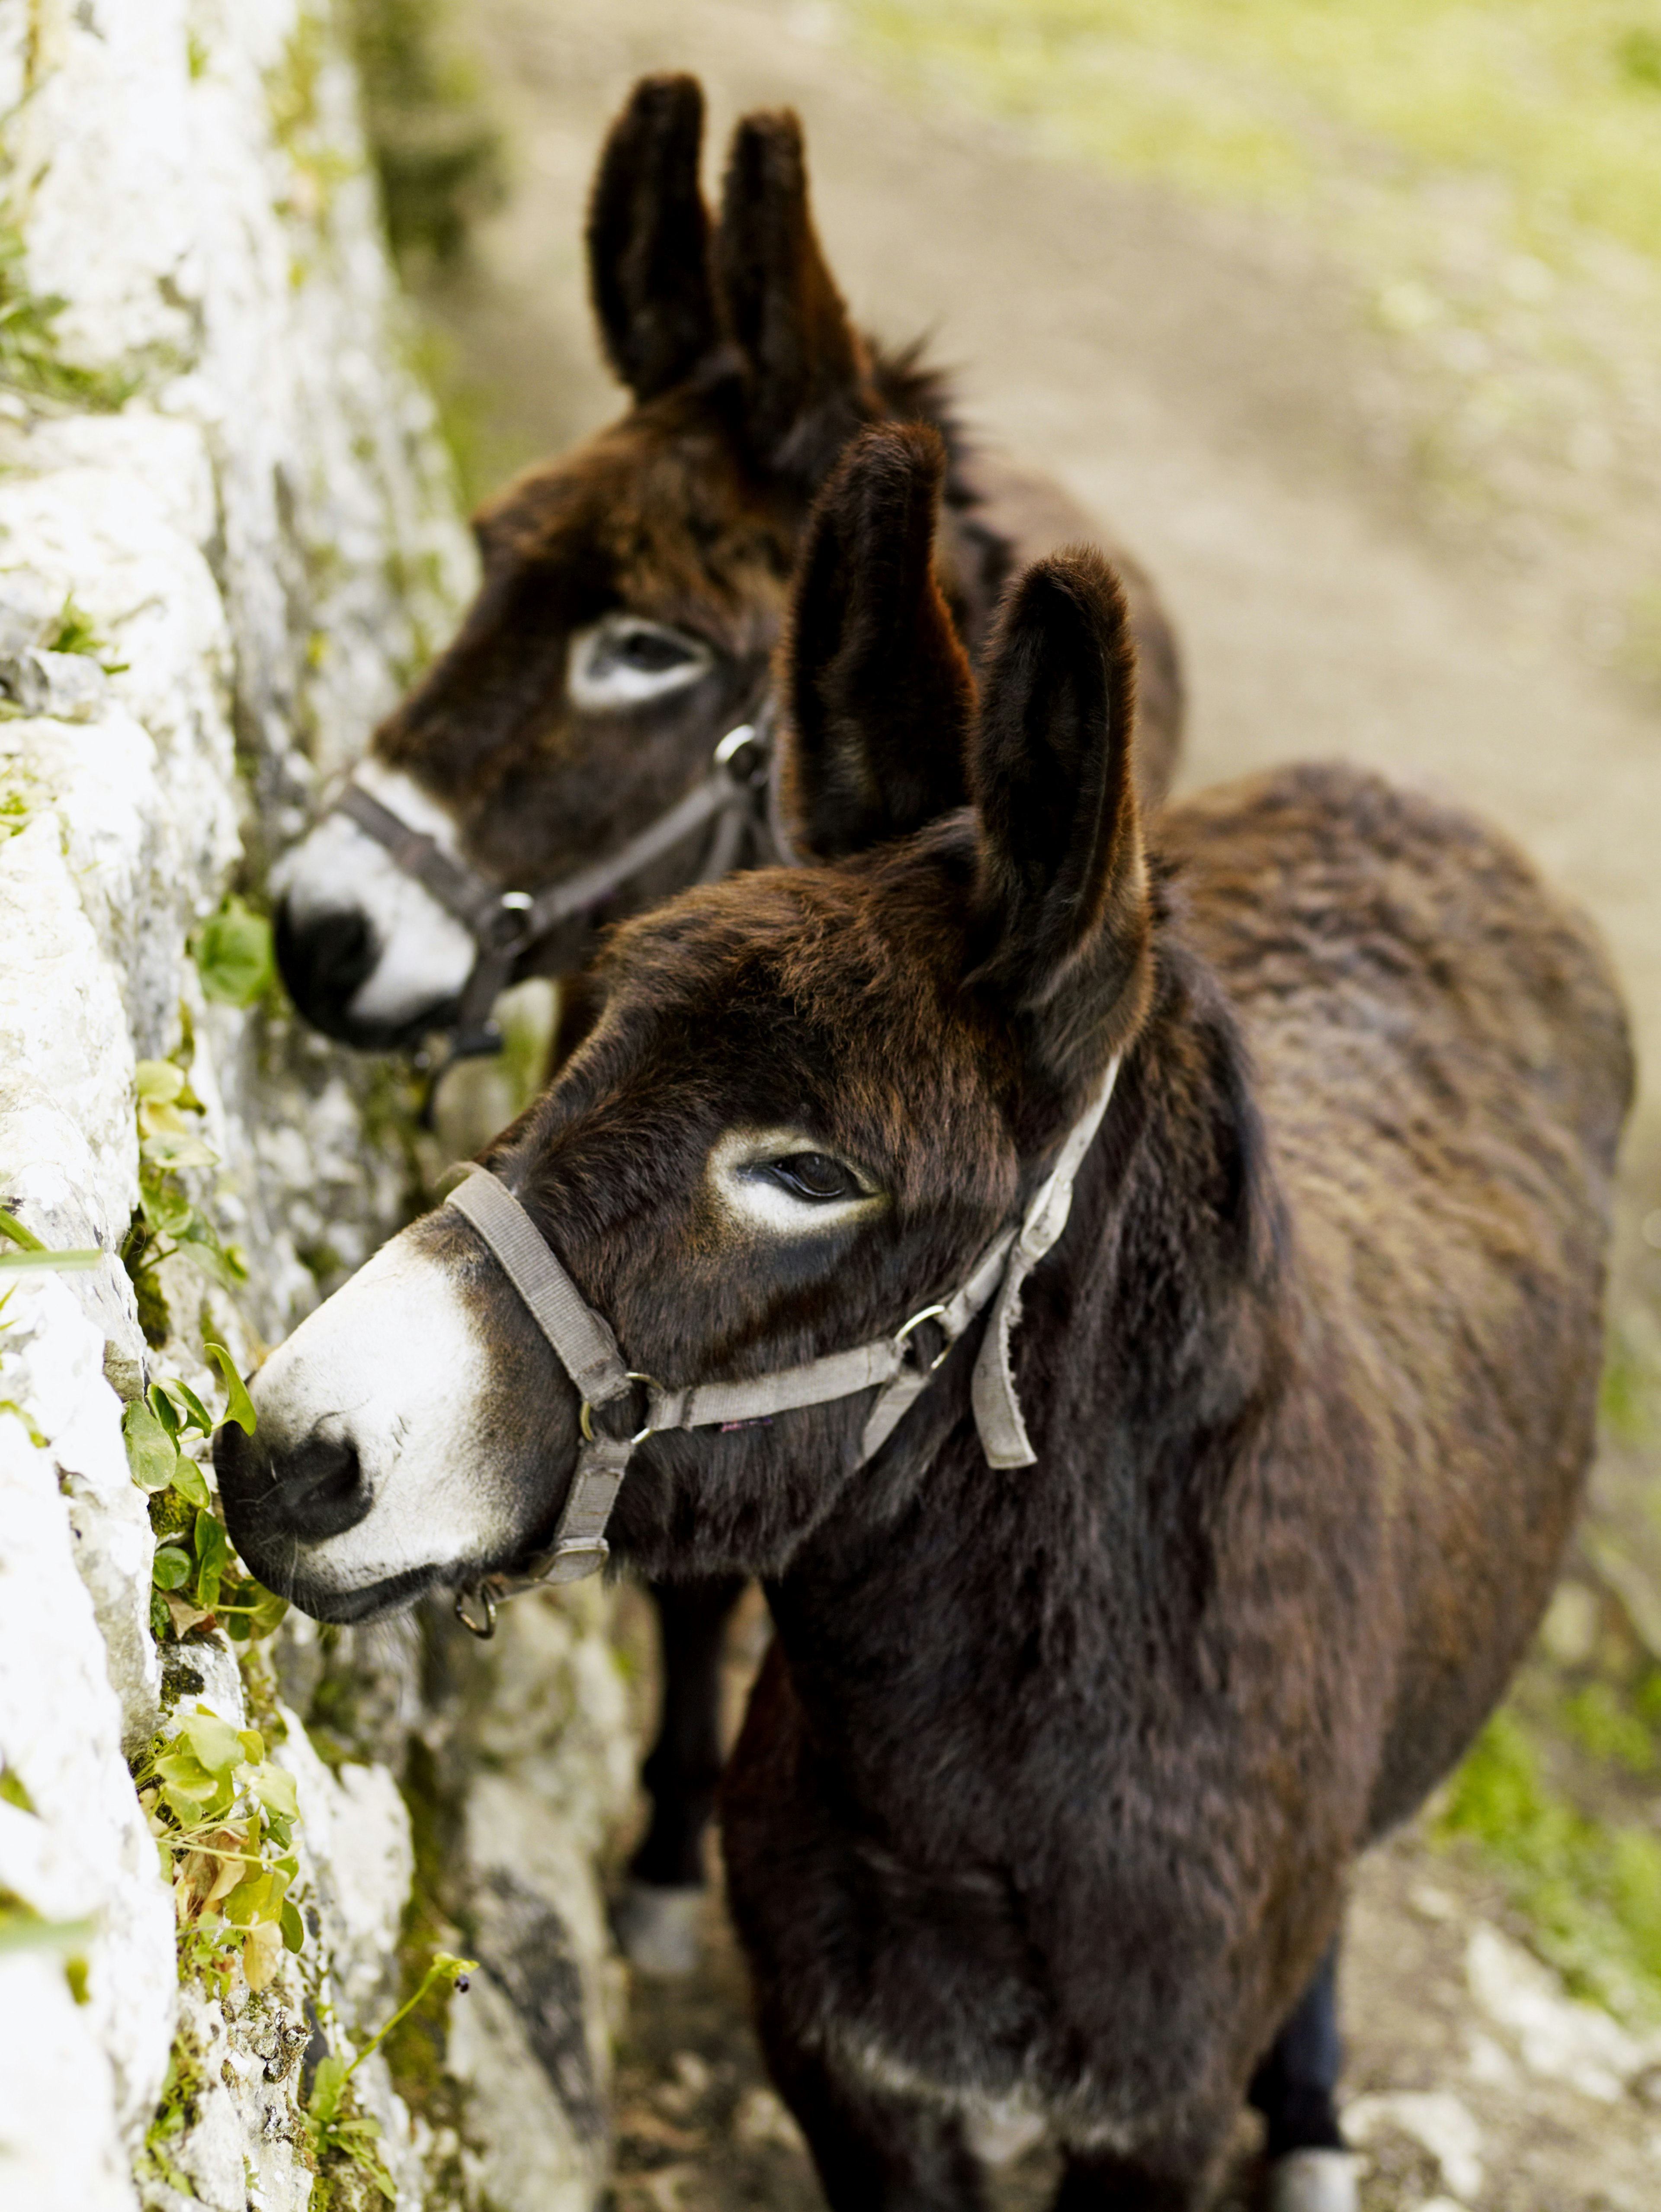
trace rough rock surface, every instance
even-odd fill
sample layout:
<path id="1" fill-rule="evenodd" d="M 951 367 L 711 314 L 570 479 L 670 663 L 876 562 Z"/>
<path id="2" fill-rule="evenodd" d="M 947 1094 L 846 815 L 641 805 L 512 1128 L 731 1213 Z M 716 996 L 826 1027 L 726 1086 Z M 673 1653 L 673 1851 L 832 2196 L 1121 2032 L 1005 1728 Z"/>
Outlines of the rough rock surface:
<path id="1" fill-rule="evenodd" d="M 300 2099 L 326 2046 L 349 2056 L 391 2014 L 408 1982 L 417 1832 L 403 1791 L 423 1737 L 448 1741 L 444 1786 L 462 1813 L 440 1884 L 453 1936 L 490 1952 L 477 2006 L 435 2057 L 444 2118 L 411 2109 L 379 2052 L 353 2078 L 400 2204 L 587 2205 L 603 2166 L 611 1981 L 593 1857 L 629 1775 L 603 1602 L 539 1607 L 466 1674 L 470 1710 L 494 1717 L 459 1733 L 423 1694 L 419 1636 L 326 1650 L 306 1623 L 246 1663 L 216 1630 L 153 1632 L 151 1516 L 126 1468 L 121 1412 L 157 1370 L 216 1390 L 200 1352 L 206 1322 L 250 1362 L 398 1222 L 410 1180 L 391 1074 L 350 1068 L 266 1004 L 245 1012 L 204 998 L 191 943 L 232 885 L 258 903 L 263 870 L 452 619 L 472 574 L 429 400 L 414 375 L 358 128 L 356 88 L 328 9 L 295 0 L 0 0 L 3 283 L 81 382 L 21 371 L 0 343 L 0 1203 L 47 1246 L 98 1249 L 94 1268 L 0 1273 L 0 2201 L 40 2212 L 300 2211 L 318 2185 Z M 302 1944 L 262 1990 L 179 1959 L 173 1899 L 128 1766 L 200 1707 L 263 1735 L 296 1779 Z M 140 1190 L 135 1064 L 173 1054 L 186 1062 L 215 1167 L 193 1170 L 191 1193 L 248 1268 L 234 1298 L 180 1257 L 164 1263 L 170 1334 L 147 1341 L 120 1252 Z M 360 1729 L 317 1747 L 276 1688 L 313 1693 L 346 1667 L 360 1677 Z M 329 2204 L 381 2202 L 364 2174 L 331 2166 Z M 490 1809 L 471 1810 L 472 1741 L 490 1738 Z M 525 2140 L 492 2134 L 512 2082 Z"/>

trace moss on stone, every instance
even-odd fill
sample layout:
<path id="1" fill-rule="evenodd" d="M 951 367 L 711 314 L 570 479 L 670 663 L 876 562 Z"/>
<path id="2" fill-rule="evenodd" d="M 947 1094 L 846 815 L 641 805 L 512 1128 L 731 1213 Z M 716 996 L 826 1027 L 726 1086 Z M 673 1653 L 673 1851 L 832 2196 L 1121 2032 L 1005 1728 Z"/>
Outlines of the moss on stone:
<path id="1" fill-rule="evenodd" d="M 88 368 L 64 359 L 55 325 L 69 302 L 60 295 L 33 292 L 27 280 L 26 244 L 10 208 L 0 202 L 0 386 L 93 411 L 117 411 L 137 387 L 137 379 L 128 372 Z"/>

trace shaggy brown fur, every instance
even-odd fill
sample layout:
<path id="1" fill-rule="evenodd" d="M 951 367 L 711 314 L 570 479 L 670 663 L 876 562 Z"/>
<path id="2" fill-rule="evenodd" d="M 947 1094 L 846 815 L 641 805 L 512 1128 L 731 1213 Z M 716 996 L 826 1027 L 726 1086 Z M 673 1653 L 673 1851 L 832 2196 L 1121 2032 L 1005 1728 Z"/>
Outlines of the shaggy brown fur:
<path id="1" fill-rule="evenodd" d="M 461 854 L 493 884 L 538 890 L 602 857 L 660 815 L 707 770 L 717 740 L 759 707 L 812 494 L 861 425 L 880 419 L 931 422 L 948 445 L 940 580 L 964 645 L 978 653 L 1000 592 L 1016 564 L 1092 527 L 1054 486 L 970 452 L 953 422 L 942 382 L 910 352 L 887 355 L 854 330 L 812 225 L 800 125 L 790 112 L 746 116 L 733 134 L 718 224 L 711 226 L 697 184 L 703 98 L 693 78 L 644 79 L 608 137 L 596 179 L 587 236 L 593 294 L 605 352 L 635 401 L 626 416 L 557 460 L 535 465 L 483 505 L 475 520 L 484 579 L 456 638 L 371 739 L 372 757 L 408 773 L 455 817 Z M 618 609 L 671 626 L 711 648 L 715 664 L 701 682 L 652 706 L 578 713 L 566 696 L 567 659 L 573 633 Z M 303 1015 L 344 1042 L 380 1048 L 397 1040 L 354 1021 L 348 1009 L 379 948 L 327 913 L 309 928 L 278 915 L 284 976 Z M 1150 803 L 1169 788 L 1180 740 L 1183 701 L 1175 641 L 1163 610 L 1141 571 L 1121 554 L 1145 666 L 1141 777 Z M 706 841 L 698 836 L 630 883 L 598 919 L 643 910 L 698 875 Z M 559 929 L 526 957 L 520 972 L 568 974 L 592 951 L 592 929 L 580 921 Z M 445 1009 L 436 1002 L 407 1028 L 441 1026 Z"/>
<path id="2" fill-rule="evenodd" d="M 989 1470 L 970 1411 L 972 1332 L 875 1459 L 858 1462 L 866 1395 L 743 1429 L 654 1436 L 635 1455 L 611 1526 L 623 1554 L 654 1575 L 761 1573 L 778 1630 L 724 1790 L 725 1859 L 770 2061 L 837 2207 L 971 2211 L 983 2199 L 966 2128 L 993 2100 L 1038 2116 L 1067 2150 L 1064 2207 L 1183 2212 L 1204 2203 L 1249 2083 L 1279 2148 L 1335 2140 L 1330 2056 L 1301 2104 L 1287 2090 L 1310 2019 L 1330 2021 L 1330 1958 L 1349 1862 L 1448 1771 L 1500 1692 L 1548 1594 L 1591 1450 L 1610 1173 L 1633 1077 L 1621 1008 L 1597 939 L 1505 841 L 1469 817 L 1345 767 L 1287 769 L 1171 811 L 1146 846 L 1130 772 L 1133 649 L 1116 583 L 1083 551 L 1030 569 L 1005 603 L 966 750 L 975 806 L 818 869 L 762 872 L 690 894 L 617 933 L 601 1022 L 557 1084 L 490 1156 L 636 1365 L 672 1384 L 755 1375 L 877 1335 L 954 1288 L 1046 1167 L 1115 1049 L 1123 1066 L 1062 1238 L 1029 1282 L 1015 1364 L 1037 1464 Z M 818 702 L 793 738 L 797 834 L 810 848 L 847 842 L 848 799 L 905 738 L 922 754 L 962 743 L 963 701 L 915 523 L 934 462 L 924 432 L 871 432 L 826 492 L 803 572 L 786 696 Z M 481 1512 L 472 1553 L 340 1597 L 297 1580 L 299 1601 L 353 1616 L 525 1559 L 557 1517 L 575 1444 L 576 1399 L 535 1327 L 463 1222 L 441 1214 L 406 1233 L 471 1298 L 493 1370 L 477 1410 L 479 1477 L 512 1512 Z M 806 1146 L 874 1196 L 848 1221 L 763 1230 L 721 1204 L 707 1163 L 734 1129 L 781 1133 L 753 1171 L 788 1190 Z M 226 1431 L 221 1468 L 234 1538 L 258 1569 L 301 1505 L 307 1436 L 265 1407 L 255 1440 Z M 846 654 L 835 611 L 870 605 L 866 560 L 910 567 L 891 601 L 937 688 L 892 687 L 893 637 Z"/>

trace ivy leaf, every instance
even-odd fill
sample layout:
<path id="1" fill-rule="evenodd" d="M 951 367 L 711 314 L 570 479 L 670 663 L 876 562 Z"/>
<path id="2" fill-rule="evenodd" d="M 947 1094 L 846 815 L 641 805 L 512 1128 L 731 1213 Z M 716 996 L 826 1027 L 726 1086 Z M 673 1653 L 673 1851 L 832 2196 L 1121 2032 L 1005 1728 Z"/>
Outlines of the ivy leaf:
<path id="1" fill-rule="evenodd" d="M 268 919 L 253 912 L 240 898 L 232 896 L 200 931 L 194 954 L 205 996 L 237 1007 L 251 1006 L 269 990 L 275 975 L 272 930 Z"/>
<path id="2" fill-rule="evenodd" d="M 159 1379 L 151 1383 L 146 1395 L 150 1407 L 158 1422 L 175 1446 L 181 1424 L 179 1410 L 173 1400 L 172 1390 L 167 1383 Z"/>
<path id="3" fill-rule="evenodd" d="M 218 1601 L 222 1578 L 231 1558 L 231 1548 L 223 1528 L 205 1508 L 198 1511 L 194 1533 L 195 1548 L 198 1563 L 197 1583 L 197 1601 L 205 1610 L 212 1611 Z"/>
<path id="4" fill-rule="evenodd" d="M 222 1345 L 210 1340 L 204 1346 L 207 1358 L 218 1370 L 226 1388 L 227 1401 L 224 1419 L 228 1422 L 234 1422 L 250 1436 L 255 1431 L 257 1416 L 252 1403 L 228 1352 Z"/>
<path id="5" fill-rule="evenodd" d="M 250 1989 L 257 1991 L 267 1987 L 277 1973 L 283 1949 L 280 1929 L 273 1921 L 261 1921 L 251 1928 L 243 1945 L 242 1963 L 244 1975 Z"/>
<path id="6" fill-rule="evenodd" d="M 196 1429 L 205 1436 L 210 1435 L 216 1424 L 198 1395 L 177 1377 L 159 1377 L 150 1385 L 149 1400 L 161 1423 L 176 1439 L 181 1430 Z"/>
<path id="7" fill-rule="evenodd" d="M 174 1063 L 169 1060 L 140 1060 L 135 1066 L 136 1092 L 140 1101 L 171 1104 L 179 1099 L 186 1086 L 185 1073 Z"/>
<path id="8" fill-rule="evenodd" d="M 219 1156 L 200 1138 L 192 1133 L 161 1131 L 143 1139 L 140 1152 L 143 1163 L 165 1173 L 188 1167 L 216 1165 Z"/>
<path id="9" fill-rule="evenodd" d="M 192 1748 L 176 1749 L 156 1759 L 155 1770 L 167 1804 L 182 1825 L 187 1826 L 212 1818 L 228 1810 L 235 1794 L 229 1773 L 210 1772 Z"/>
<path id="10" fill-rule="evenodd" d="M 252 1869 L 238 1881 L 223 1901 L 220 1908 L 224 1917 L 236 1926 L 247 1927 L 262 1921 L 277 1919 L 280 1917 L 282 1889 L 268 1869 Z"/>
<path id="11" fill-rule="evenodd" d="M 256 1583 L 251 1586 L 256 1593 L 253 1611 L 250 1618 L 251 1634 L 256 1638 L 262 1638 L 273 1632 L 282 1621 L 289 1607 L 289 1600 Z"/>
<path id="12" fill-rule="evenodd" d="M 285 1896 L 282 1907 L 280 1925 L 284 1946 L 291 1954 L 299 1954 L 304 1948 L 305 1926 L 298 1907 Z"/>
<path id="13" fill-rule="evenodd" d="M 181 1462 L 172 1438 L 149 1404 L 139 1399 L 128 1405 L 123 1417 L 123 1428 L 130 1468 L 136 1483 L 149 1492 L 159 1492 L 175 1480 L 175 1469 L 191 1463 Z"/>
<path id="14" fill-rule="evenodd" d="M 155 1233 L 179 1238 L 189 1226 L 196 1210 L 189 1199 L 181 1193 L 163 1188 L 149 1177 L 141 1179 L 140 1204 L 147 1226 Z"/>
<path id="15" fill-rule="evenodd" d="M 201 1706 L 184 1722 L 179 1734 L 206 1771 L 216 1775 L 230 1773 L 243 1759 L 244 1754 L 238 1732 L 204 1706 Z"/>
<path id="16" fill-rule="evenodd" d="M 284 1769 L 269 1761 L 258 1766 L 250 1778 L 250 1788 L 266 1811 L 286 1821 L 297 1820 L 299 1812 L 295 1778 Z"/>
<path id="17" fill-rule="evenodd" d="M 186 1552 L 170 1545 L 159 1549 L 155 1556 L 153 1571 L 153 1579 L 156 1588 L 161 1590 L 179 1589 L 184 1587 L 192 1571 L 193 1562 Z"/>
<path id="18" fill-rule="evenodd" d="M 199 1467 L 192 1460 L 180 1455 L 176 1459 L 173 1477 L 174 1486 L 187 1502 L 199 1509 L 207 1509 L 210 1495 L 204 1475 Z"/>
<path id="19" fill-rule="evenodd" d="M 318 2064 L 307 2107 L 309 2118 L 318 2128 L 326 2127 L 335 2118 L 349 2070 L 347 2062 L 340 2056 L 332 2053 L 325 2057 Z"/>

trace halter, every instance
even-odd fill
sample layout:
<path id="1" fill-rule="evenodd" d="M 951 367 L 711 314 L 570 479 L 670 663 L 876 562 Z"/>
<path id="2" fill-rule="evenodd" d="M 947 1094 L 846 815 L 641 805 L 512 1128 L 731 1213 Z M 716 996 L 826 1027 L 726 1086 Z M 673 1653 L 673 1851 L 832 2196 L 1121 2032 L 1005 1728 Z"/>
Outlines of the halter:
<path id="1" fill-rule="evenodd" d="M 713 882 L 733 870 L 747 826 L 762 860 L 785 851 L 770 801 L 773 705 L 769 698 L 753 719 L 730 729 L 716 745 L 709 773 L 682 798 L 611 854 L 533 894 L 498 889 L 469 864 L 446 853 L 434 838 L 413 828 L 354 781 L 349 782 L 331 811 L 344 815 L 386 850 L 399 869 L 418 882 L 467 932 L 476 948 L 474 964 L 462 989 L 447 1066 L 459 1060 L 496 1054 L 503 1043 L 491 1009 L 522 956 L 561 923 L 580 918 L 592 930 L 592 912 L 664 854 L 709 823 L 715 825 L 697 882 Z"/>
<path id="2" fill-rule="evenodd" d="M 990 1466 L 1002 1468 L 1036 1463 L 1019 1403 L 1010 1357 L 1025 1277 L 1061 1237 L 1069 1215 L 1074 1181 L 1106 1111 L 1120 1065 L 1116 1054 L 1019 1221 L 1001 1231 L 955 1293 L 915 1313 L 891 1335 L 750 1380 L 671 1389 L 626 1365 L 610 1324 L 588 1304 L 526 1210 L 496 1176 L 474 1163 L 446 1201 L 471 1223 L 509 1279 L 579 1393 L 581 1438 L 571 1482 L 551 1541 L 514 1575 L 487 1574 L 456 1594 L 456 1616 L 478 1637 L 493 1634 L 497 1602 L 538 1584 L 573 1582 L 599 1570 L 609 1555 L 605 1528 L 635 1449 L 656 1432 L 765 1420 L 776 1413 L 878 1390 L 861 1435 L 856 1469 L 872 1459 L 929 1383 L 970 1322 L 994 1304 L 971 1380 L 971 1403 L 983 1449 Z M 594 1429 L 593 1414 L 638 1387 L 646 1392 L 644 1423 L 633 1435 L 614 1437 Z M 931 1322 L 944 1340 L 937 1354 L 926 1360 L 915 1336 Z"/>

